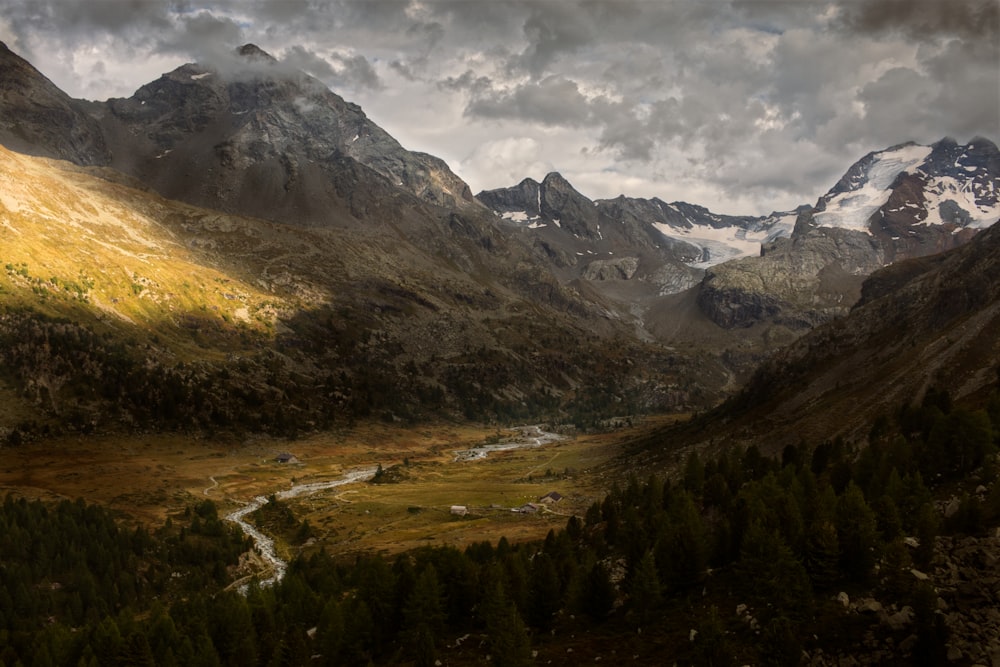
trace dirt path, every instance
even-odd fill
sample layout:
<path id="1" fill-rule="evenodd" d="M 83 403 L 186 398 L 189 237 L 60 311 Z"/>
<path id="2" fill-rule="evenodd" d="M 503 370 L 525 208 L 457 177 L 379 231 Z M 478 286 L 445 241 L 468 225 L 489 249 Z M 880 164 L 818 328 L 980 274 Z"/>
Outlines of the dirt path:
<path id="1" fill-rule="evenodd" d="M 208 496 L 212 490 L 219 487 L 219 483 L 214 476 L 210 476 L 209 478 L 212 483 L 212 486 L 208 487 L 203 490 L 203 495 Z"/>

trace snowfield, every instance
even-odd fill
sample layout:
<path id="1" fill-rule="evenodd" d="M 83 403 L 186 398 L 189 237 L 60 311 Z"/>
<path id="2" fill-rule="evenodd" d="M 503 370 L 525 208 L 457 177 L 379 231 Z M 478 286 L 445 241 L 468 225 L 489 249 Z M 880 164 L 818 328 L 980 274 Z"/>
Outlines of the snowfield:
<path id="1" fill-rule="evenodd" d="M 898 175 L 904 171 L 908 172 L 920 166 L 932 152 L 932 147 L 911 145 L 902 147 L 892 151 L 885 151 L 875 154 L 875 159 L 862 180 L 860 187 L 834 196 L 828 200 L 824 211 L 815 214 L 814 219 L 819 226 L 849 229 L 869 233 L 868 221 L 871 216 L 888 201 L 890 194 L 889 188 Z"/>
<path id="2" fill-rule="evenodd" d="M 977 204 L 977 193 L 973 191 L 974 183 L 970 181 L 963 184 L 951 177 L 939 177 L 932 180 L 925 189 L 927 217 L 923 220 L 921 224 L 934 225 L 940 225 L 948 221 L 942 220 L 940 206 L 947 201 L 951 201 L 970 215 L 971 221 L 966 227 L 980 229 L 990 226 L 1000 218 L 1000 205 L 992 206 Z M 988 183 L 992 194 L 993 180 Z"/>
<path id="3" fill-rule="evenodd" d="M 790 236 L 797 216 L 793 213 L 781 215 L 764 220 L 758 229 L 750 230 L 734 227 L 717 228 L 707 225 L 694 224 L 689 228 L 680 228 L 654 221 L 653 226 L 666 237 L 683 241 L 702 250 L 701 260 L 688 265 L 694 268 L 707 268 L 726 261 L 743 257 L 759 255 L 761 246 L 778 238 Z"/>

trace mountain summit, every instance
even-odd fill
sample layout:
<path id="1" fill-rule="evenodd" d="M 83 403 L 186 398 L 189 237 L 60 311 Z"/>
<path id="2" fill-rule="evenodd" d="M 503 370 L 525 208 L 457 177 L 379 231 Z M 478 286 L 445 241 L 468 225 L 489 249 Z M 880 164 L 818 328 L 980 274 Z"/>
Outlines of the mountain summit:
<path id="1" fill-rule="evenodd" d="M 294 224 L 317 225 L 347 225 L 346 217 L 364 218 L 393 197 L 398 189 L 430 203 L 454 209 L 468 208 L 473 202 L 467 185 L 451 172 L 443 161 L 428 155 L 405 150 L 356 105 L 347 102 L 312 77 L 284 66 L 253 44 L 238 48 L 239 62 L 187 64 L 140 88 L 131 98 L 110 100 L 97 112 L 107 135 L 113 137 L 114 156 L 110 165 L 149 183 L 165 196 L 238 213 L 256 215 Z"/>

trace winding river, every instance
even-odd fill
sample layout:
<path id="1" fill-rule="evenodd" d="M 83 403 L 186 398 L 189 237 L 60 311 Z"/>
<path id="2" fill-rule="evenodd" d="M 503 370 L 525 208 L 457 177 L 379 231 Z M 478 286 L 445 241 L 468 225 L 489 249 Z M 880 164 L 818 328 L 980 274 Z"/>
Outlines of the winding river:
<path id="1" fill-rule="evenodd" d="M 266 579 L 260 580 L 259 584 L 264 587 L 273 585 L 282 579 L 287 569 L 287 562 L 278 556 L 273 539 L 262 532 L 245 518 L 269 502 L 268 497 L 262 495 L 254 498 L 238 509 L 225 516 L 225 520 L 235 523 L 254 541 L 256 550 L 272 570 L 272 575 Z M 536 448 L 563 439 L 564 436 L 544 431 L 539 425 L 512 429 L 521 433 L 508 441 L 485 445 L 467 450 L 455 450 L 453 462 L 472 461 L 484 459 L 491 453 L 528 448 Z M 297 485 L 275 493 L 275 497 L 280 500 L 306 495 L 341 486 L 371 479 L 377 471 L 377 466 L 368 466 L 349 471 L 337 479 Z M 248 587 L 244 585 L 239 589 L 245 593 Z"/>
<path id="2" fill-rule="evenodd" d="M 274 540 L 259 530 L 246 520 L 247 515 L 251 514 L 269 502 L 267 496 L 257 496 L 239 509 L 225 516 L 226 520 L 236 523 L 254 542 L 256 548 L 262 559 L 270 565 L 273 572 L 272 576 L 259 582 L 262 587 L 269 586 L 281 580 L 286 572 L 287 563 L 277 555 Z M 275 493 L 275 497 L 280 500 L 306 495 L 360 481 L 371 479 L 377 470 L 376 465 L 353 470 L 334 480 L 297 485 Z M 246 591 L 244 586 L 241 591 Z"/>

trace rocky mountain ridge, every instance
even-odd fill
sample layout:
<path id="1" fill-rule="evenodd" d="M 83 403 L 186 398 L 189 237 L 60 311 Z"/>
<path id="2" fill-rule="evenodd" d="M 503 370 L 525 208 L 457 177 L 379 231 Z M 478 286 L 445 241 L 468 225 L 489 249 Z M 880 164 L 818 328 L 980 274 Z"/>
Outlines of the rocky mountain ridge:
<path id="1" fill-rule="evenodd" d="M 801 211 L 792 235 L 762 245 L 760 257 L 750 257 L 708 269 L 698 297 L 703 310 L 722 327 L 747 326 L 758 321 L 778 320 L 801 330 L 843 314 L 859 299 L 862 281 L 875 270 L 899 261 L 935 254 L 967 243 L 976 233 L 1000 220 L 1000 152 L 993 143 L 980 137 L 963 146 L 948 138 L 929 146 L 906 144 L 870 154 L 858 162 L 815 206 Z"/>
<path id="2" fill-rule="evenodd" d="M 551 259 L 561 268 L 576 267 L 576 275 L 596 283 L 642 281 L 654 286 L 659 297 L 694 288 L 700 311 L 723 328 L 748 327 L 758 323 L 775 324 L 802 331 L 843 313 L 859 298 L 862 281 L 875 270 L 901 260 L 937 253 L 967 242 L 977 232 L 1000 219 L 1000 151 L 987 139 L 977 137 L 964 146 L 947 137 L 931 146 L 904 144 L 863 156 L 815 205 L 764 217 L 721 216 L 691 204 L 619 197 L 611 200 L 588 201 L 555 173 L 539 184 L 529 179 L 514 187 L 478 193 L 477 199 L 532 237 L 541 257 Z M 651 289 L 626 291 L 636 300 L 651 294 Z M 552 190 L 573 194 L 559 198 L 547 195 Z M 608 293 L 622 293 L 621 284 Z"/>

